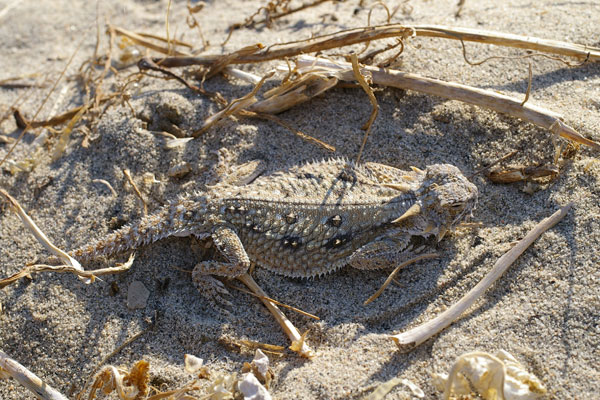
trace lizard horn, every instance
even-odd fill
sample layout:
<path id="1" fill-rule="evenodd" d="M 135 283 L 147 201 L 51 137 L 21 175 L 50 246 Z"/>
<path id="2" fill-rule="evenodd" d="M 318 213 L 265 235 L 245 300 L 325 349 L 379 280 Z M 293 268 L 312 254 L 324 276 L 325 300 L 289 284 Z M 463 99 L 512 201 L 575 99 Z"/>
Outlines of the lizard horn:
<path id="1" fill-rule="evenodd" d="M 402 192 L 406 192 L 410 191 L 410 185 L 403 183 L 402 184 L 398 183 L 399 184 L 393 183 L 384 183 L 383 186 L 386 187 L 397 190 Z"/>
<path id="2" fill-rule="evenodd" d="M 439 229 L 437 236 L 437 241 L 440 242 L 448 231 L 448 229 L 442 227 L 442 228 Z"/>
<path id="3" fill-rule="evenodd" d="M 392 223 L 397 223 L 402 221 L 412 216 L 417 215 L 421 212 L 421 207 L 418 203 L 414 203 L 402 216 L 392 221 Z"/>

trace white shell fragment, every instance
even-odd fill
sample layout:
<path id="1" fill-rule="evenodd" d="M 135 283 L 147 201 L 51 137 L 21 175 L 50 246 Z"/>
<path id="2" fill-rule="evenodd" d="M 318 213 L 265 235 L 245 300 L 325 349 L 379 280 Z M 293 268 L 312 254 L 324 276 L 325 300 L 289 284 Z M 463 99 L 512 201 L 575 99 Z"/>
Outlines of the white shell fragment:
<path id="1" fill-rule="evenodd" d="M 255 355 L 254 359 L 253 359 L 251 364 L 256 367 L 256 371 L 260 374 L 259 378 L 265 380 L 269 372 L 269 360 L 267 356 L 259 349 L 257 349 Z"/>
<path id="2" fill-rule="evenodd" d="M 235 386 L 238 381 L 237 376 L 234 372 L 233 374 L 228 374 L 218 375 L 214 381 L 210 385 L 207 389 L 208 399 L 213 400 L 218 400 L 233 399 L 234 394 L 236 389 Z"/>
<path id="3" fill-rule="evenodd" d="M 195 374 L 197 372 L 202 368 L 203 364 L 203 359 L 197 357 L 193 355 L 188 354 L 184 354 L 184 361 L 185 371 L 191 374 Z"/>
<path id="4" fill-rule="evenodd" d="M 267 390 L 258 380 L 253 373 L 247 373 L 243 375 L 243 379 L 238 383 L 238 388 L 243 395 L 245 400 L 271 400 L 271 397 Z"/>
<path id="5" fill-rule="evenodd" d="M 432 374 L 434 386 L 439 390 L 444 392 L 444 399 L 457 398 L 468 395 L 475 391 L 485 400 L 533 400 L 542 397 L 547 391 L 539 379 L 529 372 L 508 352 L 501 350 L 494 355 L 483 352 L 473 352 L 464 354 L 457 358 L 449 374 Z"/>

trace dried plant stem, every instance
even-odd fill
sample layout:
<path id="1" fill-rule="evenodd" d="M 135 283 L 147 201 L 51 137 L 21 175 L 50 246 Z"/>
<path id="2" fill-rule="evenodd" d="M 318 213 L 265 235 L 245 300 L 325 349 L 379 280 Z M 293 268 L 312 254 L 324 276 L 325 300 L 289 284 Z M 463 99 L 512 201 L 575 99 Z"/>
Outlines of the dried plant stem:
<path id="1" fill-rule="evenodd" d="M 125 263 L 117 263 L 115 267 L 103 268 L 90 271 L 77 269 L 70 265 L 55 265 L 37 264 L 27 266 L 20 271 L 6 278 L 0 279 L 0 289 L 1 289 L 25 277 L 31 278 L 33 274 L 46 271 L 64 273 L 72 273 L 91 282 L 97 277 L 104 275 L 111 275 L 120 273 L 128 270 L 131 266 L 133 259 L 132 257 Z"/>
<path id="2" fill-rule="evenodd" d="M 483 43 L 545 52 L 573 57 L 584 60 L 595 61 L 600 61 L 600 48 L 559 41 L 538 38 L 469 28 L 462 28 L 432 25 L 410 25 L 389 24 L 376 26 L 356 28 L 337 32 L 304 40 L 273 45 L 252 54 L 240 54 L 228 62 L 232 64 L 255 63 L 327 50 L 355 44 L 393 37 L 400 38 L 406 38 L 411 36 L 434 37 Z M 205 55 L 197 57 L 172 57 L 161 59 L 160 64 L 165 67 L 175 67 L 201 64 L 202 65 L 210 64 L 223 57 L 222 55 Z"/>
<path id="3" fill-rule="evenodd" d="M 546 231 L 551 228 L 564 218 L 572 207 L 574 203 L 569 203 L 547 218 L 543 220 L 538 224 L 520 241 L 499 259 L 497 261 L 492 269 L 480 282 L 455 304 L 444 312 L 433 319 L 406 332 L 396 335 L 390 336 L 402 351 L 407 351 L 417 346 L 447 327 L 454 321 L 476 301 L 509 267 L 534 241 Z"/>
<path id="4" fill-rule="evenodd" d="M 600 48 L 589 46 L 559 41 L 492 31 L 470 28 L 450 27 L 438 25 L 414 25 L 415 36 L 428 37 L 434 37 L 475 42 L 533 50 L 572 57 L 580 59 L 587 59 L 591 61 L 600 61 Z"/>
<path id="5" fill-rule="evenodd" d="M 397 266 L 388 277 L 382 286 L 371 296 L 362 304 L 366 305 L 369 304 L 380 296 L 388 285 L 393 281 L 396 275 L 400 270 L 409 265 L 416 262 L 426 259 L 430 259 L 439 257 L 439 254 L 435 253 L 427 253 L 410 259 L 403 263 Z"/>
<path id="6" fill-rule="evenodd" d="M 45 383 L 36 375 L 30 371 L 18 362 L 10 357 L 2 351 L 0 351 L 0 370 L 7 373 L 27 389 L 34 393 L 37 398 L 45 400 L 67 400 L 67 397 L 63 395 L 55 389 Z"/>
<path id="7" fill-rule="evenodd" d="M 410 73 L 394 70 L 367 66 L 361 69 L 370 73 L 375 84 L 417 91 L 484 107 L 522 119 L 549 130 L 567 139 L 592 147 L 596 150 L 600 150 L 600 144 L 582 136 L 574 129 L 562 121 L 562 116 L 550 110 L 530 104 L 521 105 L 521 100 L 495 92 L 452 82 L 447 82 Z M 338 72 L 334 75 L 342 80 L 354 80 L 351 63 L 335 62 L 308 56 L 300 56 L 297 62 L 299 68 L 314 70 L 321 68 L 325 71 Z"/>
<path id="8" fill-rule="evenodd" d="M 253 293 L 259 297 L 275 318 L 291 341 L 294 342 L 302 342 L 302 347 L 299 351 L 300 355 L 307 358 L 311 358 L 315 355 L 312 349 L 303 341 L 303 337 L 289 320 L 277 306 L 277 305 L 270 301 L 268 296 L 258 285 L 250 275 L 246 273 L 237 278 L 248 287 Z"/>
<path id="9" fill-rule="evenodd" d="M 158 45 L 146 39 L 141 35 L 116 26 L 109 25 L 108 29 L 112 30 L 118 35 L 124 36 L 128 38 L 137 44 L 151 49 L 163 54 L 172 54 L 176 56 L 188 56 L 189 54 L 174 49 L 170 49 L 168 44 L 167 47 Z M 164 42 L 164 39 L 160 40 Z"/>
<path id="10" fill-rule="evenodd" d="M 142 204 L 142 208 L 143 216 L 147 216 L 148 214 L 148 208 L 147 203 L 143 197 L 140 191 L 134 181 L 129 170 L 130 169 L 124 169 L 123 172 L 130 185 L 131 185 L 136 195 Z"/>
<path id="11" fill-rule="evenodd" d="M 39 242 L 41 244 L 50 252 L 58 257 L 74 269 L 78 271 L 83 271 L 83 269 L 79 263 L 65 252 L 54 245 L 27 214 L 16 200 L 4 190 L 0 188 L 0 195 L 4 197 L 12 209 L 17 215 L 24 225 L 29 229 Z"/>
<path id="12" fill-rule="evenodd" d="M 367 83 L 360 70 L 358 63 L 358 59 L 356 53 L 351 55 L 352 66 L 352 70 L 355 78 L 359 84 L 368 96 L 372 106 L 372 111 L 368 121 L 364 124 L 362 128 L 365 132 L 356 160 L 356 164 L 360 163 L 361 156 L 372 128 L 372 126 L 378 114 L 379 106 L 374 94 L 368 83 Z"/>

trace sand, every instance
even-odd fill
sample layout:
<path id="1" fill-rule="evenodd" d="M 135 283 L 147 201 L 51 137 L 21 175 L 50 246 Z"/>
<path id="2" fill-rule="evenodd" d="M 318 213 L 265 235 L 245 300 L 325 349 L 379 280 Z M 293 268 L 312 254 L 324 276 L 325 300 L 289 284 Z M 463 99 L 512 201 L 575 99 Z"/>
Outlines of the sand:
<path id="1" fill-rule="evenodd" d="M 359 271 L 348 268 L 314 280 L 288 279 L 257 268 L 254 279 L 274 298 L 320 316 L 318 322 L 287 312 L 301 331 L 310 330 L 309 341 L 318 354 L 310 362 L 295 355 L 271 359 L 275 377 L 271 392 L 275 398 L 359 398 L 373 386 L 397 376 L 416 382 L 429 398 L 438 398 L 429 373 L 447 371 L 456 357 L 465 352 L 507 350 L 543 381 L 552 399 L 593 398 L 600 392 L 600 280 L 598 246 L 600 242 L 600 165 L 597 152 L 583 147 L 564 165 L 557 180 L 528 194 L 524 183 L 497 185 L 480 175 L 473 178 L 481 194 L 473 220 L 482 224 L 479 229 L 457 231 L 438 245 L 442 258 L 408 266 L 380 299 L 365 307 L 362 303 L 385 281 L 388 271 Z M 353 88 L 338 88 L 280 115 L 294 126 L 336 147 L 334 155 L 270 122 L 243 118 L 227 121 L 179 149 L 165 149 L 165 140 L 149 131 L 169 129 L 166 119 L 188 132 L 219 108 L 175 81 L 147 78 L 131 89 L 129 102 L 138 115 L 146 115 L 147 128 L 125 103 L 108 108 L 89 131 L 75 128 L 62 155 L 52 161 L 54 141 L 37 156 L 38 164 L 31 172 L 10 173 L 8 164 L 1 166 L 0 186 L 16 197 L 48 236 L 63 249 L 76 248 L 141 215 L 141 207 L 121 171 L 128 168 L 153 210 L 184 191 L 203 189 L 215 172 L 220 148 L 228 151 L 230 167 L 255 159 L 268 160 L 268 172 L 288 165 L 331 156 L 356 157 L 371 107 L 363 91 Z M 107 361 L 111 364 L 129 366 L 141 358 L 150 361 L 153 386 L 175 389 L 192 378 L 183 370 L 183 356 L 187 353 L 203 358 L 213 374 L 238 371 L 253 355 L 223 346 L 223 339 L 244 339 L 287 346 L 287 339 L 263 306 L 248 294 L 233 292 L 233 316 L 226 316 L 206 304 L 193 286 L 188 273 L 203 252 L 190 238 L 170 238 L 139 250 L 131 271 L 86 285 L 71 275 L 44 273 L 1 290 L 0 347 L 60 391 L 72 397 L 98 363 L 126 339 L 147 327 L 147 319 L 158 314 L 156 327 Z M 550 133 L 533 125 L 474 106 L 394 89 L 377 89 L 380 112 L 364 152 L 364 159 L 404 168 L 442 162 L 455 164 L 469 175 L 514 149 L 521 150 L 511 163 L 533 164 L 552 161 L 553 149 Z M 80 64 L 94 53 L 97 11 L 102 35 L 101 53 L 106 50 L 105 21 L 127 29 L 164 35 L 166 1 L 63 1 L 42 2 L 9 0 L 0 2 L 0 79 L 36 72 L 56 78 L 81 41 L 81 45 L 66 76 L 73 76 Z M 487 29 L 597 46 L 600 9 L 591 2 L 529 2 L 467 1 L 460 18 L 455 18 L 456 1 L 411 1 L 393 17 L 394 22 L 410 24 L 440 24 Z M 236 31 L 225 48 L 220 47 L 229 23 L 242 21 L 264 2 L 254 1 L 209 1 L 197 16 L 212 53 L 226 52 L 257 42 L 268 44 L 365 25 L 368 11 L 354 1 L 327 3 L 276 21 L 272 27 Z M 410 41 L 397 68 L 427 76 L 460 82 L 520 97 L 526 91 L 528 60 L 496 59 L 477 67 L 464 63 L 460 42 L 419 38 Z M 562 113 L 566 121 L 588 137 L 600 141 L 600 66 L 592 63 L 573 68 L 549 58 L 533 58 L 533 86 L 529 102 Z M 396 333 L 433 317 L 457 300 L 486 274 L 499 256 L 538 222 L 571 200 L 576 207 L 561 223 L 541 237 L 484 296 L 449 329 L 405 355 L 383 334 Z M 6 206 L 0 208 L 0 277 L 15 273 L 26 263 L 49 257 Z M 78 81 L 63 79 L 38 118 L 46 118 L 81 104 L 83 96 Z M 187 27 L 185 1 L 174 1 L 170 17 L 170 33 L 201 47 L 197 32 Z M 242 96 L 252 88 L 247 83 L 217 77 L 206 82 L 206 89 L 219 91 L 228 99 Z M 127 287 L 138 280 L 151 292 L 145 309 L 127 309 Z M 466 48 L 472 61 L 495 55 L 518 55 L 521 51 L 469 43 Z M 14 381 L 1 380 L 0 399 L 34 398 Z M 31 118 L 49 89 L 36 89 L 18 108 Z M 28 159 L 35 134 L 28 133 L 9 158 L 12 162 Z M 0 113 L 4 114 L 25 89 L 0 89 Z M 190 162 L 192 172 L 179 180 L 168 176 L 168 168 L 182 161 Z M 16 138 L 20 133 L 11 117 L 0 123 L 0 134 Z M 276 64 L 272 63 L 240 67 L 261 76 Z M 400 385 L 385 398 L 410 399 L 410 392 Z M 152 172 L 160 183 L 145 187 L 141 176 Z M 108 180 L 117 192 L 116 196 L 94 179 Z M 384 23 L 384 12 L 377 7 L 372 22 Z M 10 145 L 0 143 L 0 157 L 5 157 Z M 404 2 L 387 1 L 391 8 Z"/>

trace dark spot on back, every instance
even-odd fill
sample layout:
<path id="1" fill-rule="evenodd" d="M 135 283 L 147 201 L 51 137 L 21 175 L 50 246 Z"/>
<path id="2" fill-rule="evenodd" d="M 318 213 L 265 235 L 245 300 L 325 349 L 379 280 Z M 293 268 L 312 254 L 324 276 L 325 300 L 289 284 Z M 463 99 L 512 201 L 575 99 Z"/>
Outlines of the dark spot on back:
<path id="1" fill-rule="evenodd" d="M 286 248 L 294 250 L 295 250 L 299 249 L 302 244 L 301 238 L 300 237 L 290 236 L 286 236 L 282 238 L 283 247 Z"/>
<path id="2" fill-rule="evenodd" d="M 327 224 L 331 225 L 332 226 L 337 227 L 341 226 L 342 222 L 342 219 L 340 215 L 334 215 L 327 220 Z"/>
<path id="3" fill-rule="evenodd" d="M 297 216 L 293 213 L 291 212 L 284 216 L 286 223 L 291 224 L 295 224 L 293 223 L 297 222 Z"/>
<path id="4" fill-rule="evenodd" d="M 341 247 L 348 243 L 352 240 L 352 232 L 336 236 L 332 238 L 327 242 L 326 242 L 324 247 L 328 249 L 337 248 Z"/>

